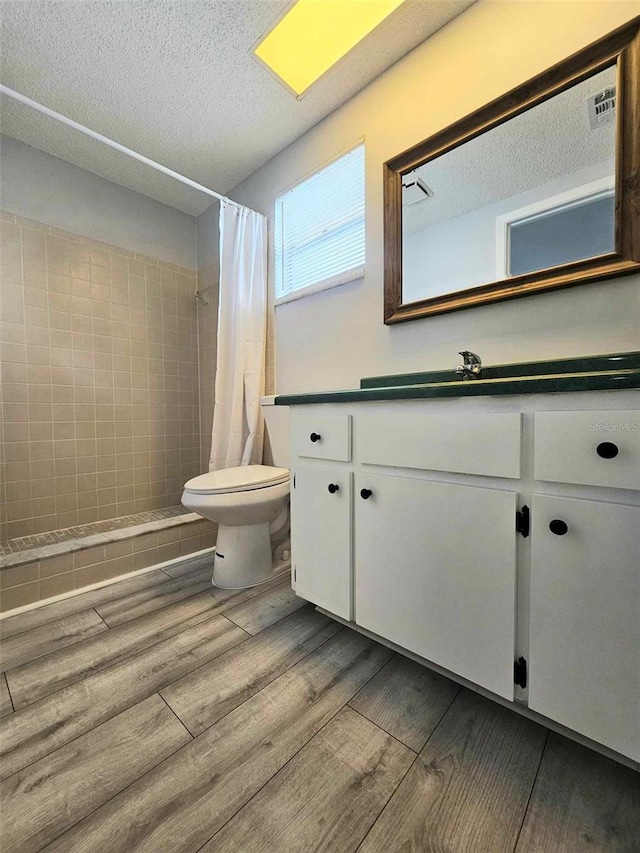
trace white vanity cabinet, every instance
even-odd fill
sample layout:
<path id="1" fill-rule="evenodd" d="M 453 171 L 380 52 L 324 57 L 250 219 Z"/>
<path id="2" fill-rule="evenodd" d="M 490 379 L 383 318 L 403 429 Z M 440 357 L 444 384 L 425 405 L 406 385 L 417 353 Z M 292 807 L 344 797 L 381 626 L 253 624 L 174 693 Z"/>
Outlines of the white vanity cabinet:
<path id="1" fill-rule="evenodd" d="M 340 617 L 348 620 L 352 619 L 352 471 L 344 466 L 326 465 L 324 460 L 347 462 L 351 460 L 351 418 L 350 414 L 317 413 L 310 416 L 300 411 L 291 420 L 292 466 L 291 517 L 296 520 L 291 524 L 292 554 L 292 585 L 297 594 Z M 309 463 L 310 459 L 318 460 L 318 464 Z"/>
<path id="2" fill-rule="evenodd" d="M 532 503 L 530 644 L 529 657 L 529 707 L 635 760 L 640 760 L 640 507 L 613 503 L 534 494 Z"/>
<path id="3" fill-rule="evenodd" d="M 323 609 L 499 697 L 518 704 L 640 763 L 640 430 L 637 392 L 618 391 L 493 398 L 337 403 L 292 407 L 292 562 L 295 592 Z"/>
<path id="4" fill-rule="evenodd" d="M 515 637 L 516 541 L 515 524 L 516 496 L 513 492 L 362 472 L 357 477 L 355 496 L 355 552 L 357 556 L 355 607 L 355 623 L 510 700 L 514 692 L 513 672 Z"/>
<path id="5" fill-rule="evenodd" d="M 298 595 L 347 620 L 352 619 L 352 485 L 353 475 L 348 469 L 326 466 L 318 467 L 302 464 L 296 466 L 293 472 L 294 483 L 291 493 L 291 511 L 293 522 L 291 531 L 293 562 L 292 585 Z"/>

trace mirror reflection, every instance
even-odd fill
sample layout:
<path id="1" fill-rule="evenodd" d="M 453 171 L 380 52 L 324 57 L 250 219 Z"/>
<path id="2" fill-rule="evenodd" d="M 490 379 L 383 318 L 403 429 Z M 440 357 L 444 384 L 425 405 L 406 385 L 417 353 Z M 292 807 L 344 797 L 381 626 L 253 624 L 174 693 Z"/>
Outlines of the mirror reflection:
<path id="1" fill-rule="evenodd" d="M 615 166 L 616 132 L 615 112 L 616 66 L 611 66 L 510 120 L 403 175 L 403 250 L 402 303 L 410 303 L 613 252 L 615 247 Z"/>

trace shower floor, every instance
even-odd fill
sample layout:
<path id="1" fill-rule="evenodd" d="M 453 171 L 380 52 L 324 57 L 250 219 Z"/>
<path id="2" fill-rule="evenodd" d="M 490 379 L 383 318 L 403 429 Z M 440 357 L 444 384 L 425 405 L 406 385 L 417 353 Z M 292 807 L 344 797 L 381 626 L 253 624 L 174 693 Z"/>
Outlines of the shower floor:
<path id="1" fill-rule="evenodd" d="M 180 505 L 96 522 L 5 541 L 0 544 L 0 555 L 7 555 L 17 553 L 35 548 L 42 548 L 55 543 L 68 542 L 77 539 L 152 522 L 187 514 L 184 507 Z"/>

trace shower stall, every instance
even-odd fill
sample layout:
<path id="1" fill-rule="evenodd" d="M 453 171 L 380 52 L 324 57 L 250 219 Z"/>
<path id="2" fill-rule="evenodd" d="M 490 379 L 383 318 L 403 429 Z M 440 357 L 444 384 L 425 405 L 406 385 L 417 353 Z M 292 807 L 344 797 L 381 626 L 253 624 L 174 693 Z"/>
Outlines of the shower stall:
<path id="1" fill-rule="evenodd" d="M 1 374 L 0 568 L 2 611 L 22 606 L 214 546 L 214 527 L 180 506 L 183 483 L 207 469 L 211 436 L 217 324 L 218 195 L 23 98 L 19 99 L 3 87 L 0 194 L 2 255 L 0 271 Z"/>

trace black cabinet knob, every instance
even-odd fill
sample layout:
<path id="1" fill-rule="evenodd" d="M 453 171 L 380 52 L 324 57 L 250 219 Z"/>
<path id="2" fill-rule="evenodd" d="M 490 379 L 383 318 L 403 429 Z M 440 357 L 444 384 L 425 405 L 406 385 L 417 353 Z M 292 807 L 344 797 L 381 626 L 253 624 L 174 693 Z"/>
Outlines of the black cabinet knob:
<path id="1" fill-rule="evenodd" d="M 334 494 L 339 491 L 339 485 L 337 484 L 333 484 L 333 483 L 328 485 L 328 489 L 329 493 Z"/>
<path id="2" fill-rule="evenodd" d="M 549 523 L 549 527 L 550 531 L 556 535 L 561 536 L 565 535 L 568 531 L 568 527 L 566 523 L 562 520 L 558 519 L 554 519 Z"/>
<path id="3" fill-rule="evenodd" d="M 317 442 L 321 440 L 321 435 L 317 433 L 313 432 L 310 435 L 310 439 L 313 443 Z"/>
<path id="4" fill-rule="evenodd" d="M 362 499 L 366 500 L 370 498 L 372 496 L 373 492 L 369 489 L 363 488 L 360 493 Z"/>
<path id="5" fill-rule="evenodd" d="M 609 442 L 603 442 L 597 445 L 596 451 L 599 456 L 604 459 L 612 459 L 616 457 L 619 453 L 619 449 L 615 443 Z"/>

